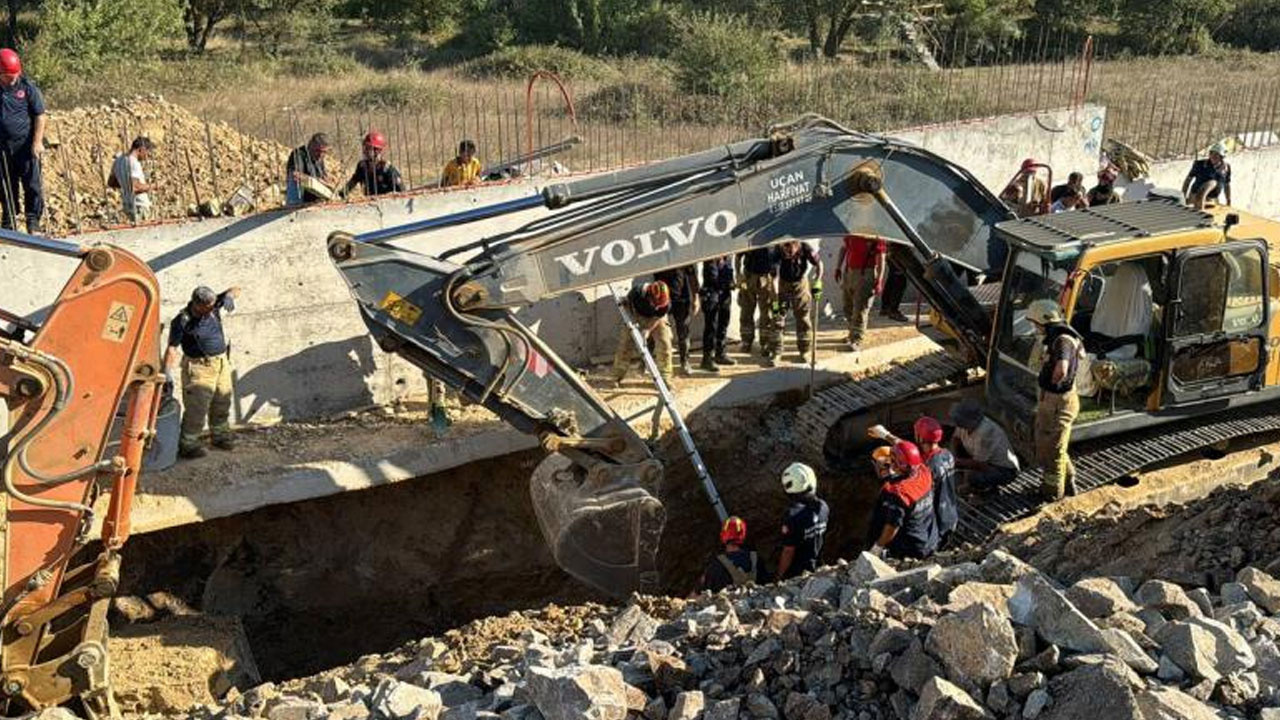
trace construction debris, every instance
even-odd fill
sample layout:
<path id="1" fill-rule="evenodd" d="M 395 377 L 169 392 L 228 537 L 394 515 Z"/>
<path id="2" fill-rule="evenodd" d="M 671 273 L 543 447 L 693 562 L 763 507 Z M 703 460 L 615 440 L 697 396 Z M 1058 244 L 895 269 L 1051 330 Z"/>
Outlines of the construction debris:
<path id="1" fill-rule="evenodd" d="M 623 609 L 589 605 L 494 617 L 305 679 L 261 686 L 195 713 L 280 719 L 299 717 L 551 720 L 575 718 L 670 720 L 885 718 L 1026 718 L 1095 720 L 1112 717 L 1239 718 L 1280 702 L 1280 619 L 1253 598 L 1271 599 L 1276 580 L 1256 567 L 1244 569 L 1226 595 L 1127 578 L 1087 577 L 1069 588 L 999 549 L 974 562 L 893 570 L 867 554 L 785 584 L 701 596 L 688 601 L 635 598 Z M 1188 596 L 1204 599 L 1207 612 L 1192 609 Z"/>

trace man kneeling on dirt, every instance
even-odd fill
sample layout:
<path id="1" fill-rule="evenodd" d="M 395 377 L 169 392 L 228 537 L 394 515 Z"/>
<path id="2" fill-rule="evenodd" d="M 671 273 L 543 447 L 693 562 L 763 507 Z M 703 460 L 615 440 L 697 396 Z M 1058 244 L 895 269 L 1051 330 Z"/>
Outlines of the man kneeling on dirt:
<path id="1" fill-rule="evenodd" d="M 730 586 L 743 586 L 751 583 L 762 584 L 770 581 L 768 572 L 755 551 L 746 549 L 747 527 L 744 520 L 732 515 L 724 523 L 721 529 L 719 538 L 723 550 L 709 561 L 704 571 L 701 587 L 704 591 L 716 592 Z"/>
<path id="2" fill-rule="evenodd" d="M 884 480 L 879 497 L 871 518 L 868 540 L 871 554 L 881 557 L 890 555 L 896 558 L 927 558 L 937 549 L 939 541 L 933 498 L 933 486 L 931 474 L 915 444 L 898 439 L 891 447 L 891 472 Z"/>
<path id="3" fill-rule="evenodd" d="M 985 415 L 980 404 L 970 398 L 950 408 L 950 418 L 956 426 L 951 449 L 955 452 L 956 467 L 968 472 L 969 487 L 980 492 L 988 492 L 1014 479 L 1019 471 L 1018 460 L 1007 435 L 1001 427 Z"/>

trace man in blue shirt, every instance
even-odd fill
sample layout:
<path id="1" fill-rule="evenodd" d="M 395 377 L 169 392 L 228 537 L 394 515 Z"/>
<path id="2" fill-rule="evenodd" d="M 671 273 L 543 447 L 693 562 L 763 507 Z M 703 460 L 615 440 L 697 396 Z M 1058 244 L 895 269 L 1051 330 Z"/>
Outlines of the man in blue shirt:
<path id="1" fill-rule="evenodd" d="M 1186 203 L 1192 205 L 1197 209 L 1203 209 L 1208 200 L 1216 201 L 1222 196 L 1226 205 L 1231 205 L 1231 168 L 1224 158 L 1227 152 L 1225 145 L 1219 142 L 1210 149 L 1208 158 L 1195 160 L 1182 186 L 1182 193 Z"/>
<path id="2" fill-rule="evenodd" d="M 44 151 L 45 107 L 41 92 L 23 73 L 20 58 L 11 48 L 0 49 L 0 205 L 3 209 L 2 225 L 7 229 L 16 229 L 18 189 L 22 189 L 22 209 L 25 214 L 26 229 L 30 233 L 39 233 L 44 204 L 40 162 Z"/>
<path id="3" fill-rule="evenodd" d="M 180 348 L 183 355 L 182 369 L 183 411 L 179 452 L 183 458 L 198 458 L 207 454 L 199 439 L 207 418 L 214 447 L 226 450 L 233 449 L 229 418 L 232 396 L 232 381 L 229 347 L 222 325 L 221 310 L 232 311 L 240 288 L 233 287 L 218 295 L 204 285 L 195 289 L 188 305 L 171 322 L 168 344 L 164 359 L 166 377 L 172 382 L 172 369 L 177 363 L 176 349 Z"/>

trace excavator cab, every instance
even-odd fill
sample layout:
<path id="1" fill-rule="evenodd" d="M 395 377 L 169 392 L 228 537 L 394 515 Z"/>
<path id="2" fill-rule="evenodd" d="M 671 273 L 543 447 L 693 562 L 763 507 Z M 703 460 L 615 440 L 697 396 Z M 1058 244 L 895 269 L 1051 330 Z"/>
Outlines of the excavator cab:
<path id="1" fill-rule="evenodd" d="M 1076 379 L 1082 408 L 1073 431 L 1073 442 L 1125 431 L 1262 399 L 1268 365 L 1266 351 L 1277 291 L 1266 239 L 1257 235 L 1266 220 L 1236 231 L 1209 215 L 1165 200 L 1115 205 L 1002 224 L 996 230 L 1010 245 L 987 377 L 988 407 L 1023 446 L 1030 449 L 1041 339 L 1024 314 L 1031 301 L 1047 298 L 1060 302 L 1072 327 L 1083 337 L 1085 354 Z"/>

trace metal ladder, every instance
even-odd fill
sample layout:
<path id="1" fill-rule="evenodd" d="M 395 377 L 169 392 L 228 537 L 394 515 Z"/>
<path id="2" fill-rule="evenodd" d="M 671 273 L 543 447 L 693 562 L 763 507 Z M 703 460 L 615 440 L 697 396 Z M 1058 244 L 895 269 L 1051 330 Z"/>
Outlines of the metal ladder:
<path id="1" fill-rule="evenodd" d="M 646 341 L 638 326 L 632 318 L 625 303 L 625 296 L 620 296 L 614 286 L 610 283 L 609 288 L 616 303 L 623 322 L 629 330 L 632 340 L 658 392 L 658 405 L 655 409 L 655 418 L 654 427 L 656 436 L 657 420 L 664 406 L 667 410 L 685 450 L 686 454 L 701 482 L 705 492 L 722 525 L 728 519 L 729 515 L 708 470 L 676 405 L 675 399 L 658 369 L 656 362 L 648 349 Z"/>

